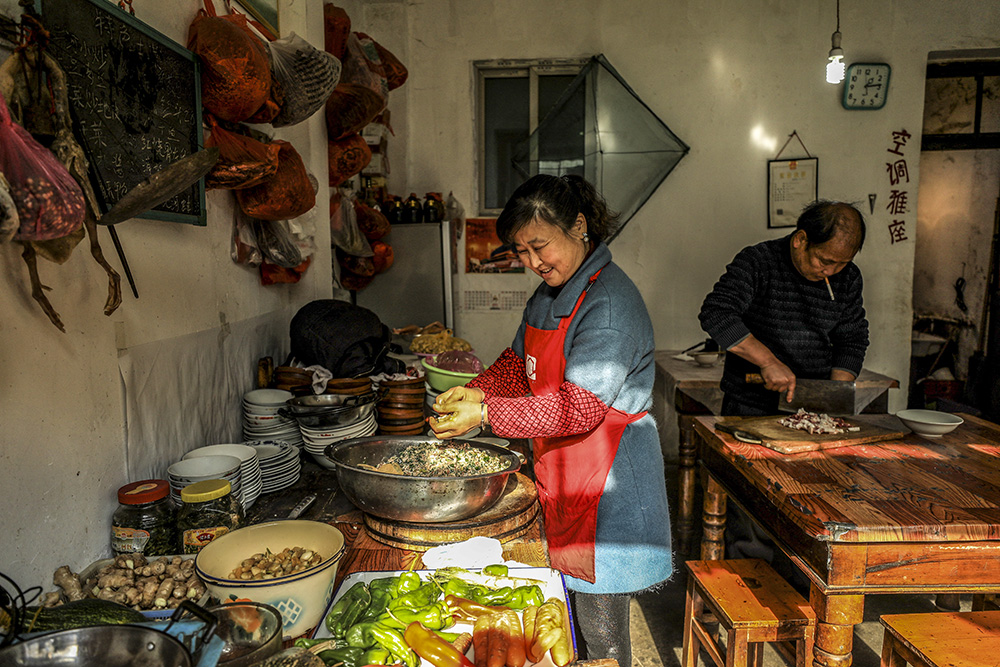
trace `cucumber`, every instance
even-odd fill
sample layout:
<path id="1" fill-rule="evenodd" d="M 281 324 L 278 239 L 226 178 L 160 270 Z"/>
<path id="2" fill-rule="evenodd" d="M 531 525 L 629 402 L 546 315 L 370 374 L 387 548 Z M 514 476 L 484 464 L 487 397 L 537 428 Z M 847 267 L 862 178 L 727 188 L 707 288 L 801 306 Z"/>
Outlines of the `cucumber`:
<path id="1" fill-rule="evenodd" d="M 22 632 L 45 632 L 91 626 L 139 623 L 147 620 L 143 614 L 126 606 L 110 601 L 95 599 L 85 599 L 66 603 L 57 607 L 45 608 L 30 607 L 25 610 Z"/>

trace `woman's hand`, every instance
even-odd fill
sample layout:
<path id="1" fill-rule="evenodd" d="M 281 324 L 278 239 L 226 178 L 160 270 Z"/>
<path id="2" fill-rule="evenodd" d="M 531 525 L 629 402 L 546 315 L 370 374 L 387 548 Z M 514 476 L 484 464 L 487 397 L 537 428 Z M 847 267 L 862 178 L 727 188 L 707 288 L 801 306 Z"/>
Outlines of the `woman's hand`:
<path id="1" fill-rule="evenodd" d="M 465 434 L 481 424 L 485 407 L 478 399 L 483 398 L 485 394 L 480 390 L 460 387 L 454 389 L 461 389 L 471 393 L 456 392 L 447 397 L 443 403 L 441 399 L 455 390 L 450 390 L 441 395 L 432 407 L 440 416 L 436 418 L 432 417 L 427 420 L 436 437 L 441 439 L 457 437 Z"/>
<path id="2" fill-rule="evenodd" d="M 481 389 L 462 386 L 456 386 L 440 394 L 435 400 L 434 409 L 438 412 L 446 411 L 443 407 L 453 402 L 468 401 L 477 403 L 481 403 L 485 398 L 485 394 Z"/>

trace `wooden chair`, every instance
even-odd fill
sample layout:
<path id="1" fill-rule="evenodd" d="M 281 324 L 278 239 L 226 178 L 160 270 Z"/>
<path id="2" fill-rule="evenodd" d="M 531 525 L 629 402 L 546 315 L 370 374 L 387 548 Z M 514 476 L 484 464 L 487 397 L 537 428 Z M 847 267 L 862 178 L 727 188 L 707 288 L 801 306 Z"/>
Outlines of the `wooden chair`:
<path id="1" fill-rule="evenodd" d="M 816 621 L 815 614 L 809 603 L 764 561 L 755 559 L 735 560 L 686 561 L 689 570 L 681 667 L 697 667 L 699 652 L 702 646 L 718 667 L 762 666 L 764 642 L 792 642 L 794 646 L 794 659 L 797 667 L 811 665 Z M 710 611 L 726 635 L 726 655 L 724 660 L 720 648 L 704 625 L 704 611 Z"/>
<path id="2" fill-rule="evenodd" d="M 914 667 L 984 667 L 996 665 L 1000 649 L 1000 611 L 979 611 L 975 612 L 957 612 L 884 615 L 879 620 L 885 627 L 881 658 L 881 667 L 903 667 L 907 662 Z"/>

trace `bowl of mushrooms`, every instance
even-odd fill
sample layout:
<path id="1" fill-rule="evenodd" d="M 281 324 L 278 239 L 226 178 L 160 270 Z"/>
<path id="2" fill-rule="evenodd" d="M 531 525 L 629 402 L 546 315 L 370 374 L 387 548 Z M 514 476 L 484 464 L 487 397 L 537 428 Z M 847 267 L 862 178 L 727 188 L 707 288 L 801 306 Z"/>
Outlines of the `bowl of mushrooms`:
<path id="1" fill-rule="evenodd" d="M 249 600 L 270 605 L 278 609 L 282 616 L 282 633 L 285 638 L 296 637 L 319 623 L 330 600 L 338 565 L 345 548 L 344 536 L 338 529 L 326 523 L 302 520 L 283 520 L 247 526 L 218 537 L 203 548 L 196 556 L 195 569 L 213 597 L 223 602 L 234 600 Z"/>

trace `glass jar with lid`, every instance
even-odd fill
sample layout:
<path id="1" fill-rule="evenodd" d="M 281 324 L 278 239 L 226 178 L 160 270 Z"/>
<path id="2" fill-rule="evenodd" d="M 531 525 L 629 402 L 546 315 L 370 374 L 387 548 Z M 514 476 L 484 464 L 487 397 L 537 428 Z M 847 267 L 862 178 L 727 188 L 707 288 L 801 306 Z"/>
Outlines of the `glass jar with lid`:
<path id="1" fill-rule="evenodd" d="M 244 522 L 243 506 L 232 494 L 230 481 L 218 479 L 198 482 L 185 487 L 181 491 L 182 506 L 177 515 L 177 528 L 183 554 L 195 553 L 216 538 L 242 526 Z"/>
<path id="2" fill-rule="evenodd" d="M 119 505 L 112 517 L 111 536 L 111 547 L 116 555 L 138 553 L 148 556 L 176 554 L 178 549 L 174 510 L 169 498 L 170 485 L 166 480 L 152 479 L 133 482 L 121 487 L 117 493 Z"/>

